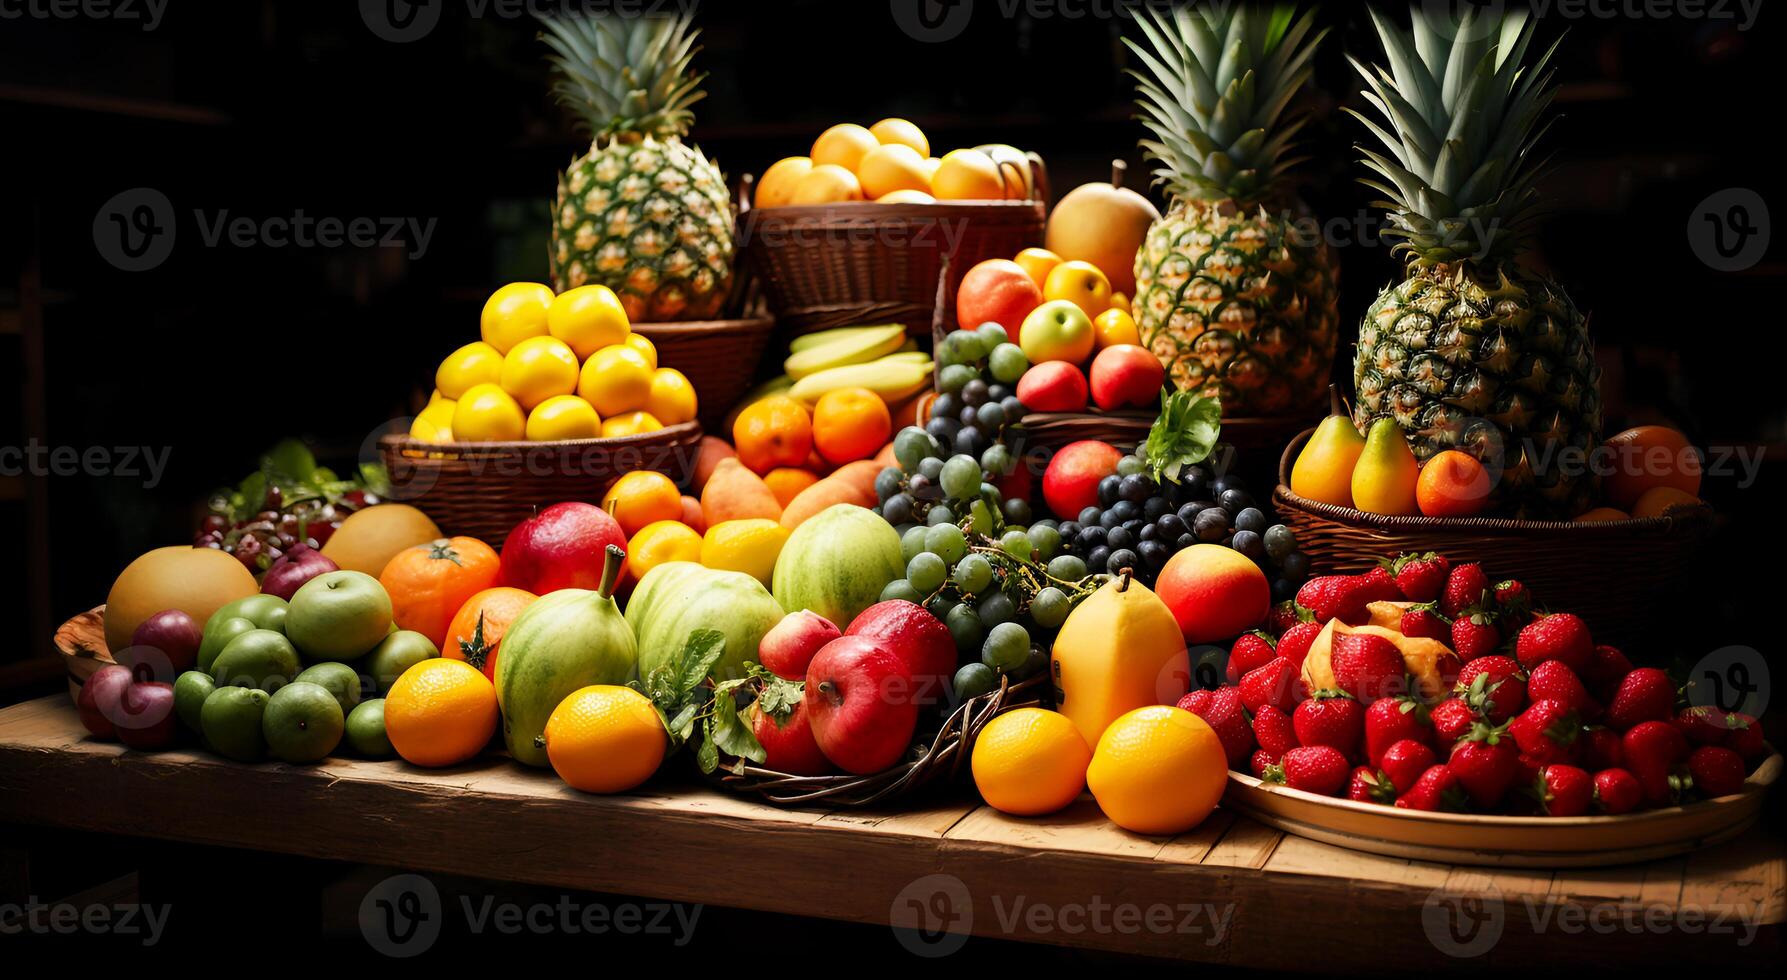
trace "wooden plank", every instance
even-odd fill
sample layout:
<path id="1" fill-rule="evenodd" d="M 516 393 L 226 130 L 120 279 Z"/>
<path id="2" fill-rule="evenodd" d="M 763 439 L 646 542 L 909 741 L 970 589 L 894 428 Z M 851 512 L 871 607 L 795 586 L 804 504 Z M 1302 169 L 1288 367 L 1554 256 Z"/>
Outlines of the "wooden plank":
<path id="1" fill-rule="evenodd" d="M 1263 867 L 1267 872 L 1304 874 L 1380 883 L 1392 883 L 1427 889 L 1442 887 L 1451 870 L 1440 864 L 1395 858 L 1355 851 L 1287 834 Z"/>
<path id="2" fill-rule="evenodd" d="M 845 828 L 863 833 L 876 833 L 929 838 L 941 838 L 953 827 L 982 805 L 975 803 L 958 802 L 931 803 L 906 811 L 890 810 L 840 811 L 826 814 L 817 821 L 817 826 Z"/>
<path id="3" fill-rule="evenodd" d="M 1238 819 L 1202 860 L 1201 866 L 1262 869 L 1284 836 L 1281 831 L 1244 819 Z"/>
<path id="4" fill-rule="evenodd" d="M 1561 869 L 1554 875 L 1549 894 L 1554 899 L 1581 903 L 1608 902 L 1637 905 L 1642 902 L 1646 877 L 1652 873 L 1653 863 L 1606 868 L 1583 868 Z"/>
<path id="5" fill-rule="evenodd" d="M 1737 840 L 1688 855 L 1679 906 L 1684 909 L 1697 909 L 1716 914 L 1736 913 L 1755 917 L 1756 921 L 1777 922 L 1781 920 L 1787 896 L 1787 871 L 1782 862 L 1770 859 L 1766 832 L 1754 830 Z"/>
<path id="6" fill-rule="evenodd" d="M 1106 818 L 1090 797 L 1083 796 L 1066 809 L 1046 817 L 1032 818 L 1011 816 L 984 806 L 967 815 L 944 836 L 950 841 L 970 841 L 1046 851 L 1070 851 L 1138 859 L 1150 859 L 1160 852 L 1169 838 L 1137 835 L 1118 828 Z"/>
<path id="7" fill-rule="evenodd" d="M 1211 850 L 1236 821 L 1239 817 L 1231 810 L 1219 808 L 1196 828 L 1169 841 L 1155 856 L 1157 861 L 1195 865 L 1202 863 Z"/>

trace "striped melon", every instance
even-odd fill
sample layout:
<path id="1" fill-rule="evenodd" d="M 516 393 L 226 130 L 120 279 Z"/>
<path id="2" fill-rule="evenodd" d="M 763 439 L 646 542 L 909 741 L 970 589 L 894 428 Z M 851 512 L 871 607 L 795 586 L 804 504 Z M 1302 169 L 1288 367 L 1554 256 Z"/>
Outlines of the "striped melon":
<path id="1" fill-rule="evenodd" d="M 852 504 L 835 504 L 801 523 L 791 534 L 778 557 L 773 576 L 774 597 L 787 613 L 807 608 L 845 629 L 860 612 L 879 601 L 883 588 L 904 575 L 900 538 L 894 528 L 871 510 Z"/>

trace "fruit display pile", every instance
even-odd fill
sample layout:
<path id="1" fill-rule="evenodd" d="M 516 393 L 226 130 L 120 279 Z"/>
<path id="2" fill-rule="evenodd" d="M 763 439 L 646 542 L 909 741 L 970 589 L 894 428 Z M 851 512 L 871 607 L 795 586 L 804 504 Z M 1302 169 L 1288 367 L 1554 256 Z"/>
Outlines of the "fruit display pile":
<path id="1" fill-rule="evenodd" d="M 282 440 L 261 457 L 261 467 L 235 486 L 214 492 L 193 542 L 196 547 L 213 548 L 236 557 L 251 573 L 261 574 L 290 554 L 300 558 L 303 552 L 323 548 L 344 520 L 362 508 L 378 504 L 387 478 L 378 466 L 364 465 L 357 479 L 340 479 L 332 470 L 318 465 L 309 449 L 298 440 Z"/>
<path id="2" fill-rule="evenodd" d="M 931 144 L 922 130 L 907 119 L 887 118 L 868 127 L 842 122 L 825 130 L 813 143 L 808 155 L 785 157 L 768 167 L 756 185 L 753 202 L 758 208 L 870 201 L 891 204 L 927 204 L 942 201 L 1026 200 L 1035 196 L 1030 163 L 1023 152 L 1006 144 L 989 144 L 947 151 L 940 157 L 931 156 Z"/>

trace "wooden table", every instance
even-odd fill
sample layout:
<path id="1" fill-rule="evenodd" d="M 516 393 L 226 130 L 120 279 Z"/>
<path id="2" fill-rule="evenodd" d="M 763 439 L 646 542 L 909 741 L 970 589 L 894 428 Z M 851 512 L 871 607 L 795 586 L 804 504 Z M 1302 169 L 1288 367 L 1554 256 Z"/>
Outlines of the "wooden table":
<path id="1" fill-rule="evenodd" d="M 1088 798 L 1049 819 L 1012 819 L 970 800 L 938 801 L 903 813 L 780 809 L 662 776 L 635 794 L 601 798 L 572 791 L 551 775 L 493 757 L 445 771 L 332 757 L 317 766 L 239 765 L 194 750 L 144 754 L 88 739 L 66 697 L 49 697 L 0 710 L 0 822 L 149 837 L 478 877 L 924 929 L 896 932 L 908 949 L 934 955 L 958 947 L 963 933 L 1258 967 L 1362 970 L 1420 962 L 1467 967 L 1568 962 L 1611 965 L 1693 957 L 1694 962 L 1777 963 L 1787 881 L 1787 847 L 1764 829 L 1690 856 L 1636 866 L 1552 872 L 1461 867 L 1389 859 L 1310 842 L 1219 811 L 1194 831 L 1172 838 L 1136 836 L 1111 826 Z M 719 869 L 744 863 L 775 867 L 782 889 L 731 888 Z M 1460 907 L 1489 924 L 1475 930 L 1445 927 Z M 1486 955 L 1455 959 L 1473 937 L 1491 939 Z"/>

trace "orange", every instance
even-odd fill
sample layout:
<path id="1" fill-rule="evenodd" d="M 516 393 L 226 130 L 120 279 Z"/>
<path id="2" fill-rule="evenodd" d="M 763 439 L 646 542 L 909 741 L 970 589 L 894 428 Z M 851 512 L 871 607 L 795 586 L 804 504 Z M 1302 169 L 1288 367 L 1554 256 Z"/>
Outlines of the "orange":
<path id="1" fill-rule="evenodd" d="M 1175 707 L 1158 705 L 1134 709 L 1114 720 L 1099 738 L 1086 774 L 1087 784 L 1104 814 L 1119 826 L 1134 833 L 1165 836 L 1181 833 L 1198 825 L 1213 811 L 1225 788 L 1228 768 L 1223 746 L 1210 726 L 1194 713 Z"/>
<path id="2" fill-rule="evenodd" d="M 796 184 L 813 169 L 813 162 L 809 157 L 797 156 L 780 159 L 766 170 L 756 184 L 754 194 L 754 205 L 758 207 L 772 207 L 790 204 Z"/>
<path id="3" fill-rule="evenodd" d="M 636 579 L 641 579 L 653 568 L 666 562 L 677 561 L 699 562 L 703 538 L 701 534 L 679 520 L 660 520 L 647 525 L 631 536 L 627 548 L 628 571 Z"/>
<path id="4" fill-rule="evenodd" d="M 880 142 L 868 128 L 852 123 L 833 125 L 820 135 L 813 144 L 809 156 L 815 169 L 828 165 L 835 165 L 847 171 L 854 171 L 865 154 L 879 146 Z"/>
<path id="5" fill-rule="evenodd" d="M 831 463 L 840 464 L 870 457 L 889 439 L 892 433 L 891 416 L 884 401 L 868 388 L 853 387 L 833 389 L 822 396 L 815 405 L 812 417 L 812 438 L 815 447 L 822 457 Z"/>
<path id="6" fill-rule="evenodd" d="M 933 195 L 940 200 L 999 200 L 1005 198 L 1005 185 L 1000 173 L 999 165 L 987 154 L 976 150 L 958 149 L 945 154 L 932 177 L 931 183 Z"/>
<path id="7" fill-rule="evenodd" d="M 392 557 L 378 577 L 391 600 L 394 622 L 399 629 L 412 630 L 428 637 L 438 649 L 442 647 L 454 616 L 472 596 L 497 584 L 501 563 L 495 551 L 478 539 L 466 537 L 437 540 L 402 550 Z"/>
<path id="8" fill-rule="evenodd" d="M 1140 345 L 1139 329 L 1132 316 L 1125 310 L 1113 306 L 1098 315 L 1093 319 L 1097 350 L 1102 350 L 1109 346 L 1128 345 Z"/>
<path id="9" fill-rule="evenodd" d="M 510 587 L 494 587 L 479 592 L 466 601 L 455 615 L 447 630 L 445 641 L 439 648 L 443 658 L 466 661 L 479 668 L 485 676 L 493 680 L 502 638 L 509 626 L 520 613 L 537 598 L 532 592 Z"/>
<path id="10" fill-rule="evenodd" d="M 1577 522 L 1597 522 L 1618 521 L 1630 519 L 1631 515 L 1616 508 L 1606 507 L 1598 507 L 1578 515 L 1573 519 Z"/>
<path id="11" fill-rule="evenodd" d="M 793 467 L 780 467 L 765 474 L 763 478 L 780 503 L 785 507 L 800 492 L 818 481 L 820 477 L 809 469 Z"/>
<path id="12" fill-rule="evenodd" d="M 617 438 L 653 432 L 664 428 L 663 424 L 647 411 L 635 411 L 611 417 L 603 421 L 600 432 L 602 438 Z"/>
<path id="13" fill-rule="evenodd" d="M 1056 812 L 1073 802 L 1085 787 L 1086 769 L 1093 756 L 1073 722 L 1057 712 L 1033 707 L 1010 710 L 989 722 L 978 737 L 970 759 L 975 785 L 988 805 L 1003 812 L 1021 816 L 1033 816 Z"/>
<path id="14" fill-rule="evenodd" d="M 870 198 L 879 198 L 894 191 L 905 190 L 930 192 L 929 176 L 923 155 L 909 146 L 896 143 L 877 147 L 863 156 L 856 170 L 864 195 Z"/>
<path id="15" fill-rule="evenodd" d="M 1022 250 L 1014 257 L 1014 261 L 1027 273 L 1040 291 L 1043 287 L 1049 273 L 1064 260 L 1061 256 L 1044 248 L 1030 247 Z"/>
<path id="16" fill-rule="evenodd" d="M 1693 508 L 1703 506 L 1703 501 L 1691 494 L 1672 486 L 1657 486 L 1645 491 L 1638 499 L 1631 510 L 1631 516 L 1635 518 L 1647 518 L 1664 516 L 1676 508 Z"/>
<path id="17" fill-rule="evenodd" d="M 548 760 L 561 779 L 574 788 L 589 793 L 616 793 L 630 790 L 652 776 L 666 755 L 667 737 L 657 711 L 645 696 L 625 686 L 593 685 L 573 691 L 552 711 L 544 730 Z"/>
<path id="18" fill-rule="evenodd" d="M 759 400 L 741 411 L 733 426 L 733 442 L 741 462 L 759 475 L 781 466 L 801 466 L 813 448 L 813 433 L 812 422 L 805 408 L 791 397 L 784 395 L 772 395 Z"/>
<path id="19" fill-rule="evenodd" d="M 877 203 L 894 204 L 936 204 L 936 199 L 930 194 L 920 190 L 903 189 L 890 192 L 875 199 Z"/>
<path id="20" fill-rule="evenodd" d="M 1475 515 L 1486 507 L 1492 486 L 1487 471 L 1476 458 L 1460 450 L 1445 450 L 1431 457 L 1419 470 L 1416 492 L 1417 505 L 1422 515 L 1436 517 L 1465 517 Z"/>
<path id="21" fill-rule="evenodd" d="M 642 529 L 655 522 L 678 520 L 682 513 L 681 494 L 674 481 L 662 473 L 649 470 L 637 470 L 625 474 L 615 481 L 601 500 L 601 507 L 620 524 L 623 533 L 630 539 Z"/>
<path id="22" fill-rule="evenodd" d="M 928 140 L 923 132 L 914 123 L 902 118 L 887 118 L 879 121 L 869 127 L 869 132 L 883 145 L 899 144 L 912 148 L 920 158 L 928 157 L 930 151 Z"/>
<path id="23" fill-rule="evenodd" d="M 662 423 L 667 425 L 688 422 L 695 418 L 698 408 L 697 395 L 694 387 L 686 376 L 674 368 L 659 368 L 654 372 L 645 409 Z"/>
<path id="24" fill-rule="evenodd" d="M 1607 439 L 1599 453 L 1606 456 L 1609 471 L 1603 475 L 1602 488 L 1606 503 L 1610 506 L 1635 512 L 1635 505 L 1645 492 L 1656 487 L 1671 487 L 1690 497 L 1698 496 L 1702 474 L 1700 457 L 1681 432 L 1665 426 L 1647 425 L 1628 429 Z"/>
<path id="25" fill-rule="evenodd" d="M 797 183 L 789 202 L 793 205 L 811 205 L 863 200 L 864 195 L 860 181 L 852 171 L 834 163 L 817 166 Z"/>
<path id="26" fill-rule="evenodd" d="M 385 700 L 385 723 L 387 736 L 397 753 L 412 764 L 431 767 L 452 766 L 480 754 L 496 731 L 499 715 L 494 685 L 480 671 L 460 660 L 433 658 L 416 663 L 397 678 Z"/>
<path id="27" fill-rule="evenodd" d="M 967 271 L 959 285 L 956 299 L 957 325 L 962 329 L 974 330 L 988 321 L 1000 324 L 1011 338 L 1018 338 L 1025 318 L 1044 301 L 1043 292 L 1034 282 L 1024 267 L 1011 260 L 989 259 L 976 264 Z"/>

